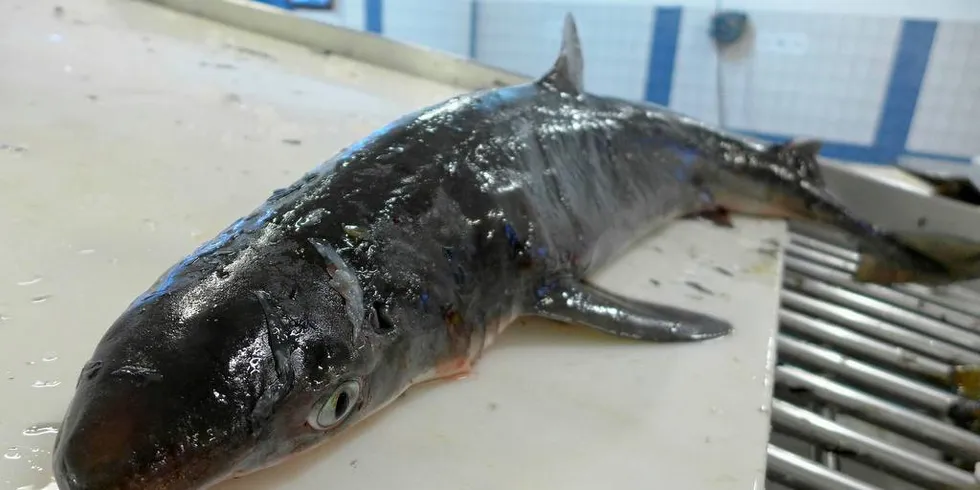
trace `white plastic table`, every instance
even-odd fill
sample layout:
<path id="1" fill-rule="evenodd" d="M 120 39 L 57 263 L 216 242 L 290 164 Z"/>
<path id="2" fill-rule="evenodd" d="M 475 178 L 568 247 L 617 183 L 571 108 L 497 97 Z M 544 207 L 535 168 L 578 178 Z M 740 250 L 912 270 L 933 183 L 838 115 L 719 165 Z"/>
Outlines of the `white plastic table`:
<path id="1" fill-rule="evenodd" d="M 0 5 L 0 181 L 0 431 L 0 489 L 52 488 L 50 466 L 51 431 L 36 430 L 60 421 L 79 372 L 101 334 L 128 303 L 170 265 L 265 198 L 347 144 L 408 111 L 452 95 L 460 90 L 254 35 L 139 2 L 84 0 L 62 2 L 20 0 Z M 631 296 L 695 308 L 731 319 L 737 330 L 729 337 L 699 344 L 657 345 L 621 340 L 566 325 L 529 321 L 509 329 L 487 353 L 469 378 L 421 386 L 337 442 L 304 454 L 277 467 L 220 486 L 221 490 L 273 488 L 283 490 L 335 488 L 514 489 L 750 489 L 763 487 L 781 263 L 784 224 L 742 219 L 733 230 L 685 221 L 646 241 L 596 278 L 599 283 Z"/>

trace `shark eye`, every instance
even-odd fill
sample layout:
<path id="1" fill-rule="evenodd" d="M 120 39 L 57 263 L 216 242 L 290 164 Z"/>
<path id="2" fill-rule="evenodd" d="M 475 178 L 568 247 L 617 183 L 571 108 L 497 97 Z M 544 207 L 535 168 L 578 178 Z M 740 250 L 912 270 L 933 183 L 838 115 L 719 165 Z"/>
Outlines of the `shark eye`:
<path id="1" fill-rule="evenodd" d="M 342 384 L 333 392 L 314 405 L 313 409 L 308 418 L 309 425 L 318 430 L 327 430 L 341 423 L 351 414 L 360 394 L 360 382 L 353 380 Z"/>

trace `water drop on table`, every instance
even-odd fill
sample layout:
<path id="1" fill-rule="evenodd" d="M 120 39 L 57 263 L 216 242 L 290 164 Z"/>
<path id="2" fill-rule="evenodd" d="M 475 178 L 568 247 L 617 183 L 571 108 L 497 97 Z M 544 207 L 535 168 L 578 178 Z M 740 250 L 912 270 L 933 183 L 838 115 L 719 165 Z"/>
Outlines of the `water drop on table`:
<path id="1" fill-rule="evenodd" d="M 17 447 L 10 447 L 4 454 L 4 458 L 8 460 L 17 460 L 21 459 L 22 455 Z"/>
<path id="2" fill-rule="evenodd" d="M 37 304 L 43 303 L 47 301 L 47 300 L 51 298 L 51 294 L 46 294 L 48 295 L 42 295 L 36 296 L 31 298 L 31 302 Z"/>
<path id="3" fill-rule="evenodd" d="M 35 277 L 29 280 L 21 281 L 17 282 L 18 287 L 19 286 L 28 286 L 36 284 L 42 281 L 42 277 L 40 276 L 35 276 Z"/>
<path id="4" fill-rule="evenodd" d="M 95 250 L 93 249 L 83 249 L 76 252 L 80 255 L 87 255 L 95 253 Z"/>
<path id="5" fill-rule="evenodd" d="M 38 388 L 51 388 L 59 386 L 62 383 L 59 381 L 44 381 L 38 380 L 33 383 L 31 387 Z"/>
<path id="6" fill-rule="evenodd" d="M 52 352 L 47 354 L 43 357 L 41 358 L 42 362 L 52 362 L 57 360 L 58 359 L 58 355 L 57 354 Z"/>
<path id="7" fill-rule="evenodd" d="M 58 433 L 59 429 L 55 424 L 36 424 L 29 427 L 23 431 L 23 435 L 28 436 L 53 435 Z M 32 452 L 38 452 L 41 450 L 39 449 Z"/>

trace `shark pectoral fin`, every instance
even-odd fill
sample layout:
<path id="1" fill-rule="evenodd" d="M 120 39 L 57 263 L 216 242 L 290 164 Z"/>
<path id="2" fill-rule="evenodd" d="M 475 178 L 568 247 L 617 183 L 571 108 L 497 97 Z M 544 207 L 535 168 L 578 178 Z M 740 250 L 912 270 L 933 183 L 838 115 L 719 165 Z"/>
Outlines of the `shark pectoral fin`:
<path id="1" fill-rule="evenodd" d="M 565 278 L 539 290 L 538 299 L 530 313 L 541 317 L 568 323 L 583 325 L 608 334 L 640 340 L 659 342 L 686 342 L 706 340 L 726 335 L 732 331 L 732 325 L 721 319 L 681 308 L 641 301 L 623 297 L 571 278 Z"/>

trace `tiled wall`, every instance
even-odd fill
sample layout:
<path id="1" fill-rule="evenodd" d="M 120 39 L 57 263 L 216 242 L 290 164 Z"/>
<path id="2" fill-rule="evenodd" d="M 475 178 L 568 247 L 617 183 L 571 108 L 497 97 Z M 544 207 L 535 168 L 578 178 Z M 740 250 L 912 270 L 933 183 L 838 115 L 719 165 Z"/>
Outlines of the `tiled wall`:
<path id="1" fill-rule="evenodd" d="M 478 4 L 478 22 L 476 38 L 476 58 L 482 62 L 532 76 L 543 74 L 553 63 L 557 55 L 566 12 L 571 12 L 575 17 L 582 43 L 585 71 L 584 84 L 594 93 L 635 99 L 644 97 L 648 61 L 654 15 L 653 9 L 640 5 L 618 5 L 613 8 L 598 3 L 520 2 L 489 1 Z"/>
<path id="2" fill-rule="evenodd" d="M 383 9 L 383 33 L 400 41 L 436 48 L 462 56 L 471 56 L 471 22 L 474 3 L 467 0 L 396 0 L 385 2 Z"/>
<path id="3" fill-rule="evenodd" d="M 720 124 L 716 70 L 721 70 L 725 126 L 762 133 L 804 136 L 868 146 L 874 143 L 879 113 L 888 83 L 900 21 L 896 19 L 854 16 L 843 18 L 829 14 L 800 15 L 796 13 L 768 12 L 751 13 L 755 49 L 738 46 L 717 56 L 712 41 L 707 35 L 713 11 L 702 9 L 684 9 L 670 103 L 671 107 L 715 124 Z"/>
<path id="4" fill-rule="evenodd" d="M 712 123 L 768 138 L 815 137 L 825 141 L 824 155 L 843 159 L 887 164 L 906 153 L 965 161 L 980 153 L 980 21 L 980 0 L 813 0 L 722 0 L 723 7 L 745 10 L 753 26 L 745 40 L 719 55 L 707 33 L 717 0 L 679 0 L 672 2 L 630 0 L 337 0 L 338 8 L 349 10 L 338 23 L 381 32 L 397 39 L 440 49 L 535 77 L 551 64 L 558 48 L 564 12 L 574 13 L 582 38 L 588 90 L 596 93 L 657 102 Z"/>
<path id="5" fill-rule="evenodd" d="M 964 22 L 948 21 L 939 24 L 929 59 L 929 63 L 918 102 L 907 147 L 912 151 L 928 153 L 971 155 L 980 155 L 980 22 Z M 976 2 L 976 8 L 980 10 L 980 2 Z"/>

